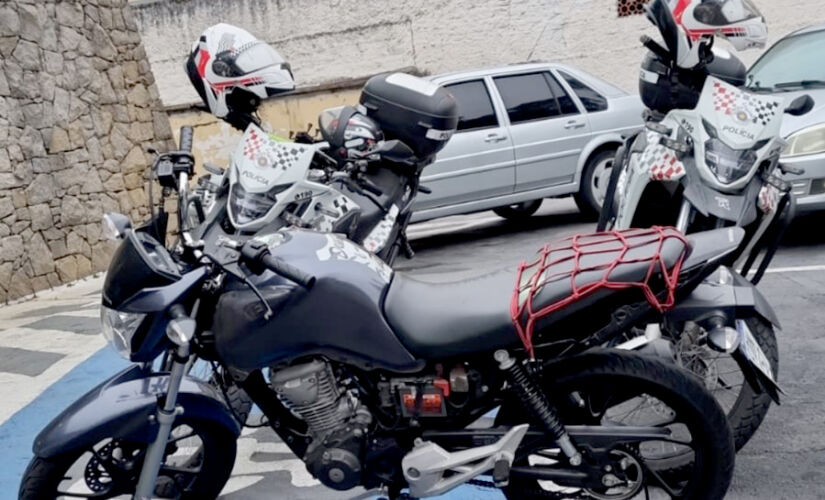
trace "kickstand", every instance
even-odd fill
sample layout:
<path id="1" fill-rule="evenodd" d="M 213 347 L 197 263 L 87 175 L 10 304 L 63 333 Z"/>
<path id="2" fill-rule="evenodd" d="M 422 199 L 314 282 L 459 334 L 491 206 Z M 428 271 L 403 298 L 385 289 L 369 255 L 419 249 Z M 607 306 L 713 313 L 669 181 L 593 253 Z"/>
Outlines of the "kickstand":
<path id="1" fill-rule="evenodd" d="M 387 490 L 387 500 L 417 500 L 412 497 L 407 493 L 402 493 L 402 489 L 401 486 L 390 486 Z"/>

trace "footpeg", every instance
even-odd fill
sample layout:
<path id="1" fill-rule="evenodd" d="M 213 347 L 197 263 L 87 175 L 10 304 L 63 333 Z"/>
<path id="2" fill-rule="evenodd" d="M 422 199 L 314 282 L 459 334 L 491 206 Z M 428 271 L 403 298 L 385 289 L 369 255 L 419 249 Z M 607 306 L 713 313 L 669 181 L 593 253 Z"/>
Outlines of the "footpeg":
<path id="1" fill-rule="evenodd" d="M 504 459 L 496 460 L 493 470 L 493 481 L 496 486 L 497 487 L 501 488 L 505 487 L 509 484 L 509 480 L 511 464 L 508 460 Z"/>
<path id="2" fill-rule="evenodd" d="M 417 440 L 415 447 L 402 460 L 403 474 L 409 486 L 410 495 L 415 498 L 438 496 L 487 472 L 492 469 L 496 484 L 506 485 L 509 478 L 510 468 L 517 449 L 529 429 L 529 424 L 523 424 L 513 428 L 494 444 L 472 448 L 456 452 L 448 452 L 435 443 Z"/>

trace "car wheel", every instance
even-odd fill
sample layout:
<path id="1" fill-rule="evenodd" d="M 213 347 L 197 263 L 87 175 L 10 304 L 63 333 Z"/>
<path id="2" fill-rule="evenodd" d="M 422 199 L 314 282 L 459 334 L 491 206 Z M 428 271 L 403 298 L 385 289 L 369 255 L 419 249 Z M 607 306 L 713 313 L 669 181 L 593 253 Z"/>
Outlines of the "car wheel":
<path id="1" fill-rule="evenodd" d="M 492 211 L 498 215 L 509 220 L 522 220 L 527 218 L 534 214 L 538 210 L 541 205 L 543 200 L 537 200 L 515 204 L 497 208 Z"/>
<path id="2" fill-rule="evenodd" d="M 575 194 L 574 198 L 578 207 L 582 213 L 588 216 L 595 216 L 599 214 L 606 195 L 615 154 L 615 150 L 606 150 L 600 152 L 589 159 L 585 167 L 582 177 L 581 185 L 579 193 Z"/>

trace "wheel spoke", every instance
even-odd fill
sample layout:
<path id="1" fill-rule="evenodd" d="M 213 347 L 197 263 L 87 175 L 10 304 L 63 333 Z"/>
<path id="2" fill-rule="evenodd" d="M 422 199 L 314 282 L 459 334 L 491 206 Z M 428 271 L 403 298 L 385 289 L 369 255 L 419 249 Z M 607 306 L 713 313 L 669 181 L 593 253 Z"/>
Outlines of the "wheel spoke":
<path id="1" fill-rule="evenodd" d="M 186 434 L 182 436 L 174 437 L 173 439 L 170 435 L 170 439 L 168 441 L 169 444 L 172 444 L 182 440 L 197 436 L 197 433 L 193 431 L 193 432 Z"/>

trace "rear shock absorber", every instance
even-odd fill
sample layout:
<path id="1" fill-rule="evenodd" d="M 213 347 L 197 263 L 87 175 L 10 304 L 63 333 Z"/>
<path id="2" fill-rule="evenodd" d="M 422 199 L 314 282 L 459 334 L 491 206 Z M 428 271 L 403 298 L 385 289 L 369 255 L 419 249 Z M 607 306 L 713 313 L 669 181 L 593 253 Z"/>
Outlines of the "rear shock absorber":
<path id="1" fill-rule="evenodd" d="M 555 410 L 541 389 L 523 366 L 510 356 L 506 350 L 497 350 L 494 354 L 494 358 L 499 364 L 499 368 L 507 374 L 508 380 L 520 397 L 523 404 L 546 428 L 552 435 L 558 445 L 568 458 L 569 462 L 573 467 L 582 464 L 582 457 L 567 433 Z"/>

